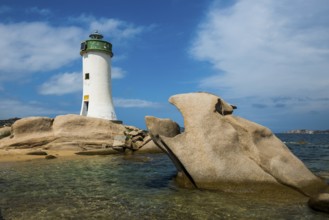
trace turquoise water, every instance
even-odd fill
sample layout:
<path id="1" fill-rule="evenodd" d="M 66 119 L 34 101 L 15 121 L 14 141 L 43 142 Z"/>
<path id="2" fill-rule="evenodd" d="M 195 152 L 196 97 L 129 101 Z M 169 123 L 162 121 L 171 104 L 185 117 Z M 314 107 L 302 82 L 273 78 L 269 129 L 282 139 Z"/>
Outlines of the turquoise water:
<path id="1" fill-rule="evenodd" d="M 145 154 L 129 156 L 120 155 L 104 156 L 82 156 L 76 159 L 64 159 L 47 160 L 43 159 L 17 163 L 0 163 L 0 219 L 154 219 L 328 219 L 329 215 L 311 210 L 306 205 L 307 198 L 297 194 L 289 195 L 285 194 L 270 196 L 262 194 L 247 193 L 243 194 L 191 189 L 183 189 L 178 187 L 173 180 L 175 168 L 165 154 Z M 306 141 L 306 137 L 279 136 L 314 172 L 323 176 L 329 175 L 329 135 L 324 137 L 322 142 L 318 139 Z"/>

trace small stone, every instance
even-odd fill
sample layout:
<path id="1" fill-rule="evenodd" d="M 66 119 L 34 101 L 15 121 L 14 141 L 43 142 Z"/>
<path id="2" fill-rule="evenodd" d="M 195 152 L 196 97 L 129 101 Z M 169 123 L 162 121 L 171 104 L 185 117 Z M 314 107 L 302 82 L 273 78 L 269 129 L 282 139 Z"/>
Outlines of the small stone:
<path id="1" fill-rule="evenodd" d="M 57 157 L 53 155 L 48 155 L 44 158 L 47 159 L 56 159 Z"/>
<path id="2" fill-rule="evenodd" d="M 135 130 L 140 130 L 136 127 L 132 126 L 125 126 L 125 128 L 129 131 L 127 132 Z"/>
<path id="3" fill-rule="evenodd" d="M 132 138 L 133 143 L 134 142 L 138 141 L 142 141 L 143 139 L 143 137 L 141 136 L 136 136 Z"/>
<path id="4" fill-rule="evenodd" d="M 136 136 L 140 133 L 139 132 L 135 130 L 128 133 L 128 134 L 132 136 Z"/>

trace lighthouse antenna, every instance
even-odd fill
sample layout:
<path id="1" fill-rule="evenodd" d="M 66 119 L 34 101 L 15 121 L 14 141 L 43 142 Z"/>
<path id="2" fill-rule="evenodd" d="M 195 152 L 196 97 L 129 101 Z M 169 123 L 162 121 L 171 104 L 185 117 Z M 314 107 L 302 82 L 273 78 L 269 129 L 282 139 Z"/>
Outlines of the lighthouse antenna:
<path id="1" fill-rule="evenodd" d="M 92 39 L 99 39 L 99 40 L 103 39 L 103 35 L 97 32 L 99 31 L 97 29 L 96 31 L 88 36 Z"/>

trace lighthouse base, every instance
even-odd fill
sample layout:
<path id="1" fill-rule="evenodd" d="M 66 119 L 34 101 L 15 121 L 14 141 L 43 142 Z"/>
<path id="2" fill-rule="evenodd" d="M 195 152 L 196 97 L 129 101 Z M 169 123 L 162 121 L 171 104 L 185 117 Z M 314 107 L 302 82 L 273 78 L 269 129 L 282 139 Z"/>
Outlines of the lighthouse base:
<path id="1" fill-rule="evenodd" d="M 116 124 L 123 124 L 123 121 L 119 120 L 109 120 L 112 122 Z"/>

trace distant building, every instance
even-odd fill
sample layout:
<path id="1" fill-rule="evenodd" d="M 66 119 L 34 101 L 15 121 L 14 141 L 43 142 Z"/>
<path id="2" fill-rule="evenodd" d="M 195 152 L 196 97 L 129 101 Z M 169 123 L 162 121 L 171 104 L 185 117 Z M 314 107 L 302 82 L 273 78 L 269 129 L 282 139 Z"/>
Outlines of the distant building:
<path id="1" fill-rule="evenodd" d="M 82 56 L 83 70 L 83 92 L 81 110 L 80 115 L 105 119 L 112 120 L 116 121 L 117 120 L 112 99 L 111 72 L 111 59 L 113 56 L 111 43 L 103 40 L 103 36 L 96 31 L 95 33 L 89 35 L 90 39 L 86 40 L 81 43 L 81 47 L 80 54 Z"/>

